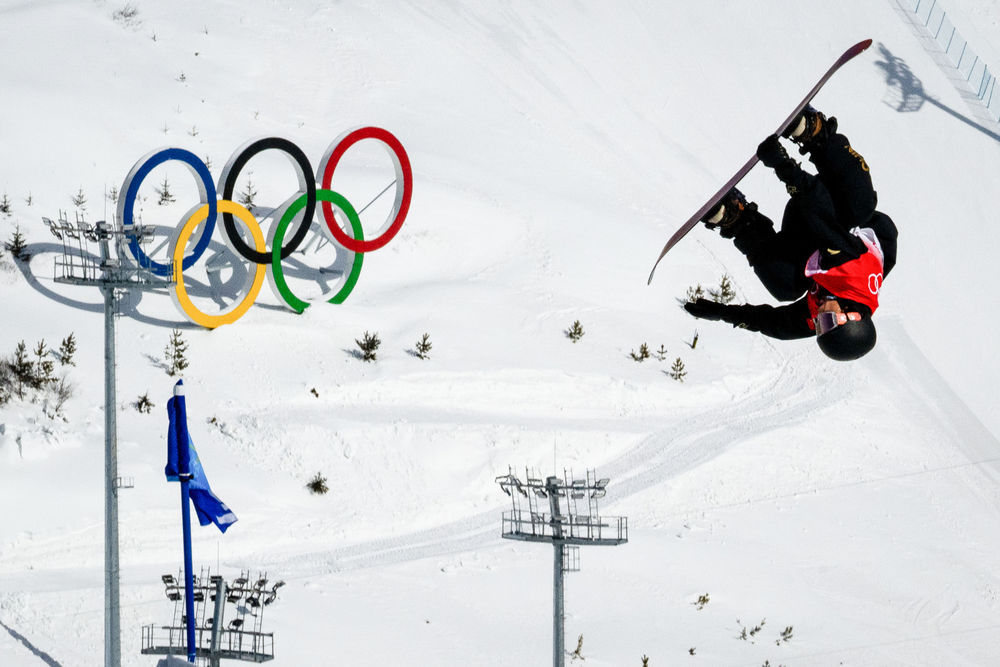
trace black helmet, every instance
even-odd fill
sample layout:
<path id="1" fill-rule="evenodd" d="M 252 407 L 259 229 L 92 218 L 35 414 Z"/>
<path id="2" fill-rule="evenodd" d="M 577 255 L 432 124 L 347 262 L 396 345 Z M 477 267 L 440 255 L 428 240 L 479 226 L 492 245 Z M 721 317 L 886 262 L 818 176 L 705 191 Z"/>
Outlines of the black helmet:
<path id="1" fill-rule="evenodd" d="M 876 343 L 876 331 L 870 315 L 862 314 L 861 320 L 851 320 L 827 332 L 817 336 L 817 343 L 824 354 L 832 359 L 839 361 L 849 361 L 857 359 L 863 356 L 873 349 Z"/>

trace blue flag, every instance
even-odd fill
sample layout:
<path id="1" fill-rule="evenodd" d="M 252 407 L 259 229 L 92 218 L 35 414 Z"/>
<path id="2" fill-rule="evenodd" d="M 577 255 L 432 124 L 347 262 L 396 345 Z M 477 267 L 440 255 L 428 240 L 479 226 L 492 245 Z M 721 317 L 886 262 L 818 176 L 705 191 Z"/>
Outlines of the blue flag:
<path id="1" fill-rule="evenodd" d="M 212 491 L 188 431 L 185 400 L 183 392 L 183 381 L 179 380 L 175 385 L 174 397 L 168 400 L 167 407 L 169 422 L 167 441 L 168 451 L 165 472 L 168 481 L 180 481 L 180 472 L 186 468 L 190 474 L 189 488 L 191 500 L 194 504 L 200 525 L 204 526 L 213 523 L 224 533 L 229 526 L 238 519 L 235 515 Z M 180 457 L 186 452 L 189 460 L 182 462 Z"/>

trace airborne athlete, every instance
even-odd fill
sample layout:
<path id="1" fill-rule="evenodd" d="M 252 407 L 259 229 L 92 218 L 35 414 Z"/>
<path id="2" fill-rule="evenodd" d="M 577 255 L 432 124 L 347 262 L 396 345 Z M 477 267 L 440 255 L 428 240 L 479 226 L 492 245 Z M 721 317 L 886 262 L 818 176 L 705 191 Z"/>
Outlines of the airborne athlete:
<path id="1" fill-rule="evenodd" d="M 882 281 L 896 263 L 897 228 L 889 217 L 875 209 L 877 201 L 866 160 L 852 148 L 846 136 L 837 133 L 837 121 L 807 106 L 785 134 L 814 165 L 818 174 L 807 173 L 788 155 L 777 136 L 771 135 L 758 146 L 757 156 L 785 184 L 789 197 L 779 230 L 735 187 L 701 219 L 711 229 L 719 229 L 722 236 L 733 240 L 765 287 L 777 300 L 794 302 L 776 307 L 768 305 L 725 305 L 701 298 L 683 307 L 695 317 L 726 322 L 779 339 L 795 339 L 815 336 L 820 349 L 832 359 L 843 361 L 858 359 L 873 348 L 877 338 L 872 316 L 877 308 Z"/>

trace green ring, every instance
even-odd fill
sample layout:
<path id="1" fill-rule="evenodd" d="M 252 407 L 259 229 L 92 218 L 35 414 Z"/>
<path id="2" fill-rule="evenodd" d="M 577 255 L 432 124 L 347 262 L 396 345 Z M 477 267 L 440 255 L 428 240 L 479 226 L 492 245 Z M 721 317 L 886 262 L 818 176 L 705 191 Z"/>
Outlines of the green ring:
<path id="1" fill-rule="evenodd" d="M 294 295 L 285 281 L 281 267 L 281 249 L 285 232 L 294 217 L 306 204 L 309 198 L 307 194 L 303 194 L 288 207 L 281 218 L 275 231 L 271 254 L 272 277 L 275 285 L 288 306 L 299 314 L 311 304 Z M 363 230 L 359 216 L 352 204 L 342 195 L 329 189 L 316 189 L 316 199 L 334 204 L 347 215 L 355 240 L 363 241 Z M 332 298 L 328 299 L 327 303 L 338 304 L 343 303 L 356 285 L 363 262 L 363 253 L 356 252 L 351 270 L 344 285 Z"/>

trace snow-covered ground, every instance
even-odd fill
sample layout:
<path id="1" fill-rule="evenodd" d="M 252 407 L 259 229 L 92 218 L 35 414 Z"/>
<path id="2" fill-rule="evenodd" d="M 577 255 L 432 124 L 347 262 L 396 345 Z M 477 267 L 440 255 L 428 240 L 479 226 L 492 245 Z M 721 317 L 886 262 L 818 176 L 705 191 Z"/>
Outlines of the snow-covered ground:
<path id="1" fill-rule="evenodd" d="M 75 212 L 72 196 L 85 192 L 87 219 L 112 218 L 106 195 L 150 149 L 173 145 L 209 159 L 216 179 L 235 148 L 259 135 L 291 138 L 316 165 L 331 141 L 348 128 L 373 124 L 393 131 L 409 152 L 415 182 L 410 214 L 397 237 L 365 258 L 357 288 L 344 305 L 318 304 L 295 316 L 265 289 L 242 320 L 211 331 L 188 325 L 164 290 L 131 297 L 117 323 L 119 470 L 136 484 L 121 494 L 122 651 L 125 665 L 156 664 L 139 653 L 141 627 L 171 619 L 159 576 L 181 564 L 178 488 L 164 481 L 166 401 L 175 380 L 164 372 L 162 352 L 174 327 L 188 340 L 187 394 L 192 433 L 213 487 L 240 518 L 227 533 L 195 528 L 195 564 L 233 575 L 248 568 L 288 582 L 267 615 L 279 665 L 542 665 L 551 663 L 551 550 L 499 538 L 506 498 L 493 480 L 511 466 L 549 473 L 592 468 L 612 479 L 601 511 L 629 517 L 628 545 L 581 549 L 581 571 L 567 577 L 567 646 L 583 634 L 586 665 L 747 665 L 993 665 L 1000 659 L 1000 414 L 993 408 L 1000 365 L 990 270 L 1000 239 L 995 213 L 1000 126 L 983 122 L 906 17 L 907 0 L 610 3 L 380 2 L 135 0 L 133 19 L 114 18 L 122 3 L 85 0 L 1 0 L 0 189 L 13 207 L 0 221 L 4 241 L 19 224 L 33 256 L 28 264 L 0 258 L 5 315 L 0 326 L 0 354 L 75 334 L 79 345 L 66 421 L 46 419 L 39 404 L 13 401 L 0 411 L 0 665 L 99 665 L 103 658 L 103 318 L 99 291 L 52 281 L 59 246 L 40 219 Z M 663 261 L 650 288 L 645 279 L 663 241 L 735 170 L 844 48 L 869 36 L 876 44 L 832 79 L 814 103 L 833 115 L 871 166 L 881 206 L 901 228 L 899 263 L 882 292 L 877 351 L 851 365 L 829 362 L 810 341 L 784 343 L 690 318 L 676 303 L 694 285 L 714 286 L 728 273 L 741 301 L 771 301 L 730 243 L 701 229 Z M 144 182 L 143 221 L 169 233 L 198 199 L 186 169 L 169 163 Z M 994 0 L 953 0 L 944 6 L 983 57 L 1000 52 L 1000 26 Z M 362 206 L 393 177 L 385 157 L 359 149 L 338 173 L 336 187 Z M 277 207 L 297 186 L 287 160 L 265 153 L 250 164 L 260 207 Z M 894 59 L 907 65 L 927 95 L 902 112 L 884 65 Z M 784 189 L 759 168 L 740 186 L 768 212 L 780 216 Z M 377 363 L 362 363 L 352 352 L 364 331 L 377 332 L 383 342 Z M 177 202 L 157 207 L 152 189 L 167 177 Z M 668 355 L 636 364 L 628 355 L 644 342 Z M 312 496 L 303 486 L 318 471 L 329 479 L 330 493 Z M 379 203 L 361 216 L 368 236 L 378 232 Z M 410 353 L 424 332 L 434 343 L 428 361 Z M 678 356 L 689 372 L 682 384 L 665 374 Z M 142 415 L 131 404 L 147 391 L 156 407 Z M 575 344 L 564 333 L 576 319 L 586 334 Z"/>

